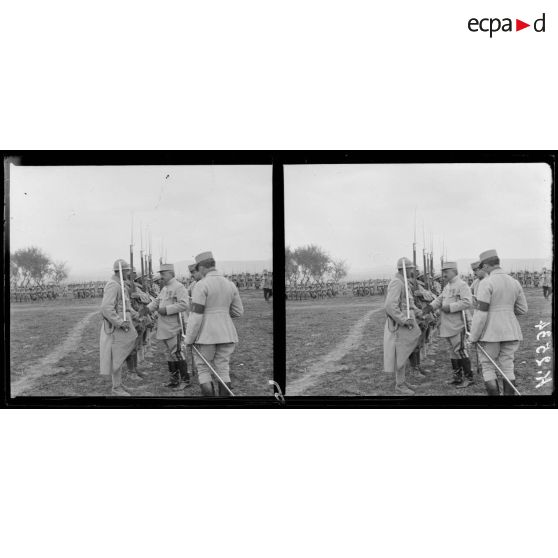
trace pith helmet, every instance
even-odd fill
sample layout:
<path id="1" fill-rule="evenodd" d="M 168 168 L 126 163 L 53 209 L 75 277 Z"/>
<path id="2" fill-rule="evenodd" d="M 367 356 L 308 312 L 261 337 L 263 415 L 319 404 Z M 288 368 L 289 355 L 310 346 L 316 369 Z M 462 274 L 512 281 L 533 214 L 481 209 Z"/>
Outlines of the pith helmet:
<path id="1" fill-rule="evenodd" d="M 114 262 L 113 268 L 114 272 L 119 270 L 119 263 L 122 269 L 123 270 L 129 270 L 131 269 L 129 264 L 123 259 L 119 259 Z"/>
<path id="2" fill-rule="evenodd" d="M 403 266 L 408 269 L 409 268 L 413 269 L 416 267 L 415 266 L 411 260 L 405 257 L 401 258 L 397 261 L 397 269 L 403 269 Z"/>

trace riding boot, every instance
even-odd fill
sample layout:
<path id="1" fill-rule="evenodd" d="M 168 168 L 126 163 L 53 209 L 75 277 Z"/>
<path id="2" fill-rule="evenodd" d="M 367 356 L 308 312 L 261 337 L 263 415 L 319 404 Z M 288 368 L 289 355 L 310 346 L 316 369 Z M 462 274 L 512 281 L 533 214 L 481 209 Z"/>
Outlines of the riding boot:
<path id="1" fill-rule="evenodd" d="M 422 372 L 420 368 L 419 359 L 419 353 L 420 352 L 416 351 L 410 354 L 409 361 L 411 369 L 411 374 L 417 379 L 424 379 L 426 376 Z"/>
<path id="2" fill-rule="evenodd" d="M 461 359 L 451 359 L 451 362 L 453 370 L 453 379 L 447 382 L 448 385 L 459 385 L 463 382 Z"/>
<path id="3" fill-rule="evenodd" d="M 470 386 L 474 384 L 474 380 L 473 371 L 472 371 L 470 358 L 462 358 L 461 360 L 464 377 L 464 382 L 456 387 L 461 388 L 465 388 Z"/>
<path id="4" fill-rule="evenodd" d="M 177 366 L 177 362 L 173 361 L 168 361 L 168 367 L 170 375 L 170 381 L 164 386 L 170 388 L 179 388 L 179 371 Z"/>
<path id="5" fill-rule="evenodd" d="M 494 380 L 485 381 L 485 385 L 487 392 L 488 396 L 499 396 L 500 392 L 498 382 L 495 378 Z"/>
<path id="6" fill-rule="evenodd" d="M 503 395 L 506 396 L 513 396 L 517 395 L 514 389 L 510 386 L 508 382 L 504 380 L 503 383 Z M 516 380 L 514 379 L 515 380 L 510 380 L 514 387 L 515 385 L 516 387 Z"/>
<path id="7" fill-rule="evenodd" d="M 188 374 L 187 361 L 185 360 L 181 360 L 176 363 L 178 367 L 180 379 L 180 381 L 184 383 L 186 388 L 187 387 L 191 385 L 191 381 L 189 373 Z"/>

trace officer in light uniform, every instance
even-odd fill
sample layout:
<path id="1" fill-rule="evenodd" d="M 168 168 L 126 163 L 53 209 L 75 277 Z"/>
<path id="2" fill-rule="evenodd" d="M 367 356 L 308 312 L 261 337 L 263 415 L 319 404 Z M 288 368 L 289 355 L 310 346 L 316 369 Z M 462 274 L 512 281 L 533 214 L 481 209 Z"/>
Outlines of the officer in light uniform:
<path id="1" fill-rule="evenodd" d="M 415 386 L 409 384 L 406 380 L 406 369 L 409 358 L 416 348 L 420 338 L 421 334 L 416 318 L 422 316 L 421 312 L 415 305 L 412 291 L 409 281 L 414 277 L 415 267 L 409 258 L 400 258 L 397 263 L 398 272 L 390 282 L 388 286 L 385 303 L 386 319 L 384 330 L 384 372 L 395 374 L 395 392 L 405 395 L 413 395 Z M 404 265 L 407 277 L 407 291 L 409 299 L 409 318 L 407 318 L 407 303 L 406 288 L 403 271 Z"/>
<path id="2" fill-rule="evenodd" d="M 231 390 L 230 369 L 230 359 L 238 342 L 238 335 L 231 318 L 242 317 L 244 310 L 237 287 L 216 270 L 216 264 L 212 252 L 205 252 L 198 255 L 195 259 L 198 269 L 203 277 L 196 285 L 193 292 L 191 311 L 186 334 L 186 345 L 194 345 L 212 366 Z M 203 396 L 216 396 L 213 385 L 212 374 L 209 368 L 195 350 L 194 357 L 198 372 L 198 378 Z M 218 395 L 227 395 L 225 388 L 219 383 Z"/>
<path id="3" fill-rule="evenodd" d="M 487 274 L 484 269 L 482 269 L 479 261 L 474 261 L 471 265 L 475 278 L 471 286 L 472 297 L 473 305 L 473 310 L 477 308 L 477 301 L 476 297 L 478 290 L 479 285 L 482 280 L 487 276 Z"/>
<path id="4" fill-rule="evenodd" d="M 159 271 L 163 287 L 155 300 L 146 307 L 151 312 L 157 311 L 159 313 L 156 338 L 163 341 L 167 350 L 167 358 L 170 380 L 165 386 L 174 389 L 179 388 L 181 379 L 188 386 L 190 382 L 185 355 L 182 350 L 182 331 L 186 326 L 186 312 L 190 309 L 187 288 L 175 278 L 174 264 L 161 264 Z"/>
<path id="5" fill-rule="evenodd" d="M 194 288 L 197 282 L 202 279 L 202 276 L 197 266 L 195 263 L 188 266 L 191 276 L 193 280 L 188 287 L 188 293 L 191 301 Z"/>
<path id="6" fill-rule="evenodd" d="M 472 295 L 469 286 L 459 277 L 456 262 L 443 262 L 442 269 L 445 285 L 443 291 L 429 306 L 428 310 L 436 310 L 441 309 L 439 336 L 447 339 L 450 350 L 450 356 L 453 372 L 453 379 L 447 383 L 461 387 L 468 387 L 474 383 L 474 379 L 469 356 L 466 347 L 466 324 L 468 311 L 472 304 Z"/>
<path id="7" fill-rule="evenodd" d="M 521 315 L 527 312 L 528 308 L 524 293 L 520 283 L 502 270 L 496 250 L 489 250 L 482 253 L 479 258 L 482 268 L 488 275 L 479 285 L 477 300 L 478 307 L 474 313 L 472 326 L 469 338 L 470 343 L 479 342 L 482 347 L 498 365 L 507 378 L 515 385 L 514 362 L 514 356 L 523 337 L 516 315 Z M 481 350 L 479 354 L 486 388 L 489 395 L 500 395 L 497 377 L 496 368 L 484 354 Z M 515 395 L 513 388 L 504 379 L 503 384 L 503 395 Z"/>

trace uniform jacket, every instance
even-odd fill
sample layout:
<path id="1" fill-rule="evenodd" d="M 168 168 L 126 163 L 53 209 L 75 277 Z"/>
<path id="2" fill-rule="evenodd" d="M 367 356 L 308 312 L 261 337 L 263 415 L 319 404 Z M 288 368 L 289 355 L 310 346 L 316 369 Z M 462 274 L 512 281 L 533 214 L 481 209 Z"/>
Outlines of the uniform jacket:
<path id="1" fill-rule="evenodd" d="M 204 278 L 197 282 L 193 291 L 192 304 L 193 311 L 189 318 L 186 336 L 186 343 L 211 344 L 238 343 L 238 335 L 231 318 L 243 316 L 243 305 L 237 287 L 216 270 L 207 273 Z M 203 308 L 203 313 L 196 312 Z"/>
<path id="2" fill-rule="evenodd" d="M 273 276 L 269 275 L 264 279 L 263 288 L 269 289 L 272 289 L 272 277 Z"/>
<path id="3" fill-rule="evenodd" d="M 516 315 L 526 314 L 528 307 L 523 290 L 519 282 L 506 273 L 500 268 L 496 268 L 480 283 L 477 296 L 478 302 L 484 302 L 489 304 L 488 312 L 476 311 L 474 315 L 470 339 L 474 342 L 479 340 L 489 342 L 514 341 L 523 339 L 521 329 Z"/>
<path id="4" fill-rule="evenodd" d="M 449 304 L 450 308 L 450 313 L 441 312 L 440 329 L 439 333 L 440 337 L 452 337 L 461 333 L 465 326 L 462 311 L 468 311 L 472 304 L 472 296 L 470 288 L 465 281 L 456 276 L 444 286 L 442 293 L 431 303 L 432 308 L 436 310 L 441 308 L 445 304 Z"/>
<path id="5" fill-rule="evenodd" d="M 385 300 L 386 320 L 384 331 L 384 371 L 392 373 L 403 366 L 418 344 L 421 332 L 416 320 L 415 314 L 421 312 L 415 305 L 413 295 L 409 284 L 409 309 L 410 317 L 414 323 L 414 327 L 410 330 L 405 327 L 400 327 L 407 321 L 407 306 L 404 279 L 403 275 L 398 273 L 389 283 Z"/>
<path id="6" fill-rule="evenodd" d="M 174 337 L 181 331 L 181 327 L 179 315 L 182 313 L 182 318 L 184 329 L 186 326 L 186 316 L 184 313 L 190 309 L 188 294 L 186 287 L 173 277 L 169 283 L 160 292 L 155 301 L 154 301 L 147 306 L 150 311 L 154 311 L 164 307 L 167 311 L 167 315 L 159 315 L 156 338 L 160 340 L 168 339 Z"/>
<path id="7" fill-rule="evenodd" d="M 126 319 L 130 324 L 130 330 L 126 332 L 118 327 L 123 323 L 123 311 L 121 283 L 118 276 L 114 275 L 105 286 L 101 306 L 101 313 L 103 317 L 100 334 L 100 374 L 109 375 L 118 370 L 135 346 L 137 335 L 133 322 L 137 314 L 130 304 L 130 300 L 126 288 L 124 292 L 126 307 Z"/>
<path id="8" fill-rule="evenodd" d="M 480 283 L 484 278 L 481 279 L 476 277 L 471 286 L 472 298 L 472 309 L 475 310 L 478 308 L 477 296 Z"/>

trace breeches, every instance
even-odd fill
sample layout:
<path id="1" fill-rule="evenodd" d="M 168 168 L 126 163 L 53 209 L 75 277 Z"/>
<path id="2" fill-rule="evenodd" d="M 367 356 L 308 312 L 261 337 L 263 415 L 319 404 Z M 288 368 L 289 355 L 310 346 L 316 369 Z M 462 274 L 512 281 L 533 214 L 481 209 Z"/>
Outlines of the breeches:
<path id="1" fill-rule="evenodd" d="M 509 380 L 515 379 L 514 368 L 514 355 L 519 346 L 519 341 L 506 341 L 504 342 L 479 342 L 480 346 L 489 354 L 492 359 L 499 367 Z M 489 381 L 497 378 L 496 368 L 479 348 L 478 354 L 482 369 L 484 381 Z"/>
<path id="2" fill-rule="evenodd" d="M 462 330 L 459 334 L 446 338 L 449 346 L 450 354 L 451 359 L 458 359 L 468 358 L 469 356 L 465 346 L 465 330 Z"/>
<path id="3" fill-rule="evenodd" d="M 176 353 L 178 346 L 178 334 L 168 339 L 163 340 L 166 347 L 167 353 L 167 361 L 177 361 L 185 359 L 185 355 L 183 350 L 183 359 L 179 358 Z"/>
<path id="4" fill-rule="evenodd" d="M 222 344 L 203 344 L 195 346 L 219 375 L 224 382 L 230 382 L 230 359 L 235 349 L 235 343 L 224 343 Z M 198 373 L 198 379 L 200 384 L 212 382 L 213 376 L 208 367 L 194 349 L 194 358 Z"/>

